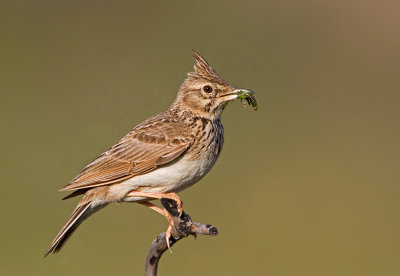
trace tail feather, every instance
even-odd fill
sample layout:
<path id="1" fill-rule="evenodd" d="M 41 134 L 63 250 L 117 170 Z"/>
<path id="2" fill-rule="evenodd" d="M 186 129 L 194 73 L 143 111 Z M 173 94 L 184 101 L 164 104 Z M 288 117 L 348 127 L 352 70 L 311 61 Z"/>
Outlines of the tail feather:
<path id="1" fill-rule="evenodd" d="M 76 229 L 89 215 L 93 213 L 93 210 L 89 209 L 91 202 L 87 202 L 77 207 L 67 222 L 54 239 L 50 247 L 43 256 L 46 257 L 50 252 L 57 253 Z"/>
<path id="2" fill-rule="evenodd" d="M 61 199 L 64 200 L 68 199 L 84 194 L 89 190 L 87 189 L 79 189 L 81 190 L 77 190 L 68 195 Z"/>

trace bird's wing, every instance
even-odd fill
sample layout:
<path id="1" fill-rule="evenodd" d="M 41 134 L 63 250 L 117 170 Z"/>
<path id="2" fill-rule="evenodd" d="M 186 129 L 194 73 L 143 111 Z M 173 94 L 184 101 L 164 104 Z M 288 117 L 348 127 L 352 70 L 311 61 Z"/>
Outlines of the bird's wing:
<path id="1" fill-rule="evenodd" d="M 159 166 L 171 162 L 180 156 L 191 146 L 194 140 L 193 136 L 186 133 L 182 133 L 180 122 L 165 124 L 163 120 L 159 123 L 150 123 L 144 126 L 140 125 L 134 129 L 119 142 L 86 167 L 72 180 L 70 184 L 59 190 L 62 191 L 77 190 L 117 183 L 138 175 L 147 173 L 155 169 Z"/>

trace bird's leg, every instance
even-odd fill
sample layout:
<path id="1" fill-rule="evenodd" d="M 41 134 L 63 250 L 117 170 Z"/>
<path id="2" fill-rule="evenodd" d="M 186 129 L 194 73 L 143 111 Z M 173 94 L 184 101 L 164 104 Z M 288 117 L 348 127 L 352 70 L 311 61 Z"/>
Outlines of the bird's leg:
<path id="1" fill-rule="evenodd" d="M 165 217 L 169 224 L 173 224 L 173 220 L 171 216 L 167 210 L 163 208 L 157 206 L 149 202 L 138 202 L 138 203 L 148 207 L 153 210 L 157 212 Z"/>
<path id="2" fill-rule="evenodd" d="M 160 199 L 164 198 L 174 200 L 177 204 L 177 209 L 179 213 L 179 217 L 181 217 L 183 210 L 183 206 L 182 208 L 183 203 L 179 197 L 176 193 L 161 193 L 147 192 L 135 191 L 131 191 L 124 196 L 127 197 L 144 197 Z"/>
<path id="3" fill-rule="evenodd" d="M 165 233 L 167 245 L 170 251 L 171 251 L 170 247 L 170 243 L 169 240 L 171 236 L 172 228 L 174 224 L 174 222 L 169 212 L 165 209 L 157 206 L 149 202 L 137 202 L 139 203 L 150 208 L 151 209 L 159 213 L 164 216 L 167 220 L 169 225 Z"/>
<path id="4" fill-rule="evenodd" d="M 166 199 L 170 199 L 176 202 L 177 206 L 178 213 L 178 217 L 182 217 L 183 210 L 182 206 L 183 204 L 181 200 L 177 194 L 175 193 L 159 193 L 147 192 L 135 191 L 131 191 L 124 196 L 127 197 L 141 197 L 161 199 L 165 198 Z M 172 218 L 171 215 L 167 209 L 163 208 L 161 208 L 149 202 L 138 202 L 140 203 L 163 215 L 167 220 L 169 224 L 169 226 L 165 234 L 168 247 L 169 248 L 170 248 L 169 241 L 174 223 Z"/>

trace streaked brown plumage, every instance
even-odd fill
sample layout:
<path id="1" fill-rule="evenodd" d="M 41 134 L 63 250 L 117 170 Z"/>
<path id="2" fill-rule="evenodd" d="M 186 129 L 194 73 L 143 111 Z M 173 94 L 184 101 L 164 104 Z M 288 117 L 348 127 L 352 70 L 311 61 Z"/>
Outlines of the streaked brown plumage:
<path id="1" fill-rule="evenodd" d="M 167 111 L 158 114 L 146 120 L 137 126 L 124 137 L 115 145 L 101 155 L 86 167 L 65 187 L 60 191 L 73 191 L 65 199 L 84 194 L 82 199 L 65 226 L 60 231 L 45 254 L 59 251 L 69 237 L 82 221 L 111 202 L 139 202 L 165 215 L 171 221 L 163 210 L 148 201 L 157 198 L 171 198 L 177 200 L 181 211 L 181 202 L 176 193 L 192 185 L 202 178 L 213 166 L 221 152 L 224 139 L 221 114 L 226 104 L 236 99 L 235 89 L 219 76 L 198 53 L 194 51 L 194 56 L 196 60 L 195 71 L 190 73 L 181 86 L 176 99 Z M 167 238 L 171 228 L 171 224 L 167 231 Z"/>

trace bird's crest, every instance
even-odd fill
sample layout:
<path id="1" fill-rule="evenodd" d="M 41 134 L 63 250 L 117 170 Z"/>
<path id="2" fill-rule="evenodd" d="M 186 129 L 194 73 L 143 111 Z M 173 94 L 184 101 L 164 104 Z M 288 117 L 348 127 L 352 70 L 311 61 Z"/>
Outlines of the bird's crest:
<path id="1" fill-rule="evenodd" d="M 193 57 L 195 58 L 196 62 L 194 66 L 195 72 L 191 72 L 187 74 L 189 78 L 198 79 L 205 79 L 215 83 L 218 83 L 224 85 L 229 85 L 226 81 L 221 78 L 217 73 L 207 62 L 199 53 L 194 50 L 193 51 Z"/>

